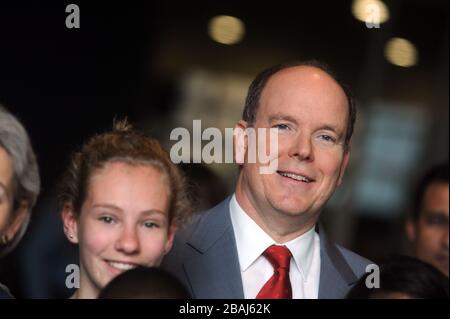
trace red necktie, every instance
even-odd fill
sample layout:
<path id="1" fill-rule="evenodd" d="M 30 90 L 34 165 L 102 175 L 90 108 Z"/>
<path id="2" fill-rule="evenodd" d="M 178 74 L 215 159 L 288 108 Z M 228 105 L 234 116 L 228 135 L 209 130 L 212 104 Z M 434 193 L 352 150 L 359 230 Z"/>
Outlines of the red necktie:
<path id="1" fill-rule="evenodd" d="M 271 245 L 273 246 L 268 247 L 263 254 L 272 265 L 274 269 L 274 273 L 270 279 L 264 285 L 256 297 L 256 299 L 292 299 L 292 290 L 289 275 L 290 260 L 292 255 L 287 247 L 283 246 Z"/>

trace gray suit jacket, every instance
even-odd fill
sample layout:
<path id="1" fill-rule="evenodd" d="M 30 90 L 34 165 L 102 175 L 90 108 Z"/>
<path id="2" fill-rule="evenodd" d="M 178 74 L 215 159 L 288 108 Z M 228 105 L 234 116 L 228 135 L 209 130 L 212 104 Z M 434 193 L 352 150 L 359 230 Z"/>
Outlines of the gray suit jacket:
<path id="1" fill-rule="evenodd" d="M 212 298 L 217 299 L 244 299 L 244 294 L 234 233 L 229 212 L 229 197 L 217 206 L 199 215 L 189 226 L 178 233 L 171 251 L 164 259 L 162 267 L 180 279 L 190 291 L 193 298 L 206 299 Z M 344 298 L 351 287 L 365 272 L 366 265 L 372 262 L 330 242 L 327 238 L 321 226 L 316 228 L 320 237 L 321 261 L 321 268 L 319 290 L 319 298 Z"/>

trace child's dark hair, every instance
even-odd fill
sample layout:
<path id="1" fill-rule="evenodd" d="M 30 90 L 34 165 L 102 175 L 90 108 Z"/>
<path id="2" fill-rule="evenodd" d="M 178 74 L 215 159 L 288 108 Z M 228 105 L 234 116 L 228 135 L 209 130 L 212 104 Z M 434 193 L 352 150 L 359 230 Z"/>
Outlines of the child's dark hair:
<path id="1" fill-rule="evenodd" d="M 366 286 L 366 278 L 372 274 L 368 273 L 360 279 L 348 294 L 347 299 L 368 299 L 386 297 L 393 293 L 399 293 L 415 299 L 449 299 L 449 293 L 448 278 L 438 270 L 432 266 L 416 258 L 399 255 L 391 257 L 380 265 L 380 288 L 370 288 Z"/>
<path id="2" fill-rule="evenodd" d="M 186 289 L 180 281 L 165 271 L 159 268 L 150 268 L 140 267 L 125 272 L 115 278 L 107 285 L 103 288 L 98 297 L 98 299 L 189 299 L 190 297 Z"/>

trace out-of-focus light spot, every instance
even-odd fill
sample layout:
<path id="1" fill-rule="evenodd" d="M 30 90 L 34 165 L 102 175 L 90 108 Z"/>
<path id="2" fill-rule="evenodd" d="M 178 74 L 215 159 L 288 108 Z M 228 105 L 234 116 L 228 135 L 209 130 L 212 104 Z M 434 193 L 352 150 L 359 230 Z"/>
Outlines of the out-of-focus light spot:
<path id="1" fill-rule="evenodd" d="M 389 10 L 387 6 L 380 0 L 354 0 L 352 6 L 352 12 L 355 18 L 363 22 L 367 23 L 380 24 L 386 22 L 389 18 Z"/>
<path id="2" fill-rule="evenodd" d="M 398 66 L 405 67 L 410 67 L 416 65 L 418 61 L 418 54 L 416 49 L 414 45 L 409 41 L 405 39 L 401 38 L 392 38 L 386 43 L 385 48 L 385 56 L 388 61 L 393 64 Z"/>
<path id="3" fill-rule="evenodd" d="M 243 37 L 245 33 L 245 27 L 243 22 L 237 18 L 231 16 L 221 15 L 212 18 L 209 23 L 208 28 L 209 34 L 214 41 L 224 44 L 228 45 L 238 43 Z"/>

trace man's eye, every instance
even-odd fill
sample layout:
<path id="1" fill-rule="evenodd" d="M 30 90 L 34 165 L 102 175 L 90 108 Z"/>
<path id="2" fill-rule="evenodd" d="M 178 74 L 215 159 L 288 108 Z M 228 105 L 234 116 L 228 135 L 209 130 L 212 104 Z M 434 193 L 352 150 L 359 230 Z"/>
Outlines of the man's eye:
<path id="1" fill-rule="evenodd" d="M 433 225 L 443 225 L 448 223 L 448 220 L 446 218 L 439 216 L 432 216 L 427 219 L 428 224 Z"/>
<path id="2" fill-rule="evenodd" d="M 272 127 L 279 129 L 280 130 L 288 130 L 289 128 L 289 126 L 285 124 L 277 124 Z"/>
<path id="3" fill-rule="evenodd" d="M 319 136 L 320 139 L 326 142 L 333 143 L 337 142 L 336 141 L 336 138 L 333 137 L 329 135 L 323 134 Z"/>

